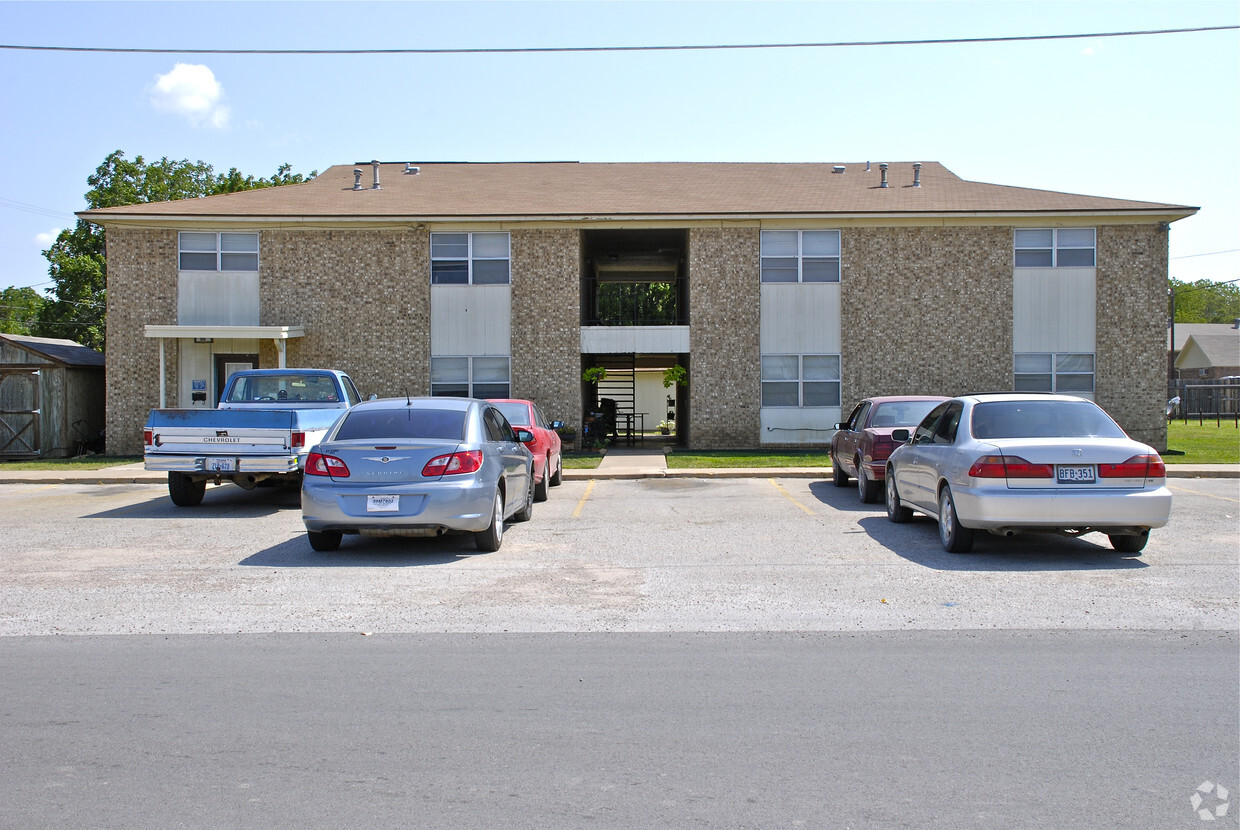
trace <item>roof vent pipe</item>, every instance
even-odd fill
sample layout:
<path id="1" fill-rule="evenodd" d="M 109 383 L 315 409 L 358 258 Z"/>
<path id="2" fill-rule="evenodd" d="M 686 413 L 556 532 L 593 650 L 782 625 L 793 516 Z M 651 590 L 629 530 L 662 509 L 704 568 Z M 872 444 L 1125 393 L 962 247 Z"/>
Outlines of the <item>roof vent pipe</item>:
<path id="1" fill-rule="evenodd" d="M 361 179 L 363 172 L 361 168 L 355 168 L 353 172 L 355 180 L 352 190 L 359 191 L 362 189 L 361 183 Z"/>
<path id="2" fill-rule="evenodd" d="M 846 168 L 842 165 L 834 165 L 833 168 L 833 173 L 840 174 L 844 173 Z"/>
<path id="3" fill-rule="evenodd" d="M 866 172 L 871 172 L 871 162 L 867 160 L 866 165 L 866 169 L 865 167 Z"/>
<path id="4" fill-rule="evenodd" d="M 912 164 L 914 173 L 913 187 L 921 187 L 921 180 L 920 178 L 922 165 L 919 161 Z"/>
<path id="5" fill-rule="evenodd" d="M 373 169 L 373 182 L 372 189 L 376 190 L 381 189 L 379 173 L 380 163 L 378 160 L 372 160 L 371 164 Z"/>
<path id="6" fill-rule="evenodd" d="M 879 166 L 881 173 L 881 181 L 880 188 L 889 188 L 888 179 L 888 163 L 880 163 Z"/>
<path id="7" fill-rule="evenodd" d="M 406 175 L 416 175 L 420 173 L 420 167 L 415 166 L 411 163 L 406 163 L 406 167 L 405 172 Z"/>

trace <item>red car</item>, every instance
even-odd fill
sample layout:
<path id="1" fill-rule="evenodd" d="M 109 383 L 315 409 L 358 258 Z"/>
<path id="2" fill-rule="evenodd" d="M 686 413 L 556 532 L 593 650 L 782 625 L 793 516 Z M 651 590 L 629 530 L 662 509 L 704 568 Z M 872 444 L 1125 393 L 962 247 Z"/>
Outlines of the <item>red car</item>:
<path id="1" fill-rule="evenodd" d="M 533 455 L 535 479 L 535 501 L 545 501 L 548 497 L 548 486 L 560 486 L 562 479 L 562 452 L 560 436 L 555 430 L 564 426 L 562 421 L 547 421 L 538 407 L 532 401 L 516 399 L 492 399 L 491 401 L 514 429 L 526 429 L 534 435 L 533 440 L 524 443 Z"/>
<path id="2" fill-rule="evenodd" d="M 858 403 L 845 423 L 837 424 L 831 445 L 833 483 L 838 487 L 846 487 L 850 476 L 856 477 L 860 502 L 875 503 L 883 493 L 886 460 L 898 444 L 890 438 L 892 431 L 899 428 L 913 429 L 938 404 L 949 399 L 941 396 L 887 396 L 867 398 Z"/>

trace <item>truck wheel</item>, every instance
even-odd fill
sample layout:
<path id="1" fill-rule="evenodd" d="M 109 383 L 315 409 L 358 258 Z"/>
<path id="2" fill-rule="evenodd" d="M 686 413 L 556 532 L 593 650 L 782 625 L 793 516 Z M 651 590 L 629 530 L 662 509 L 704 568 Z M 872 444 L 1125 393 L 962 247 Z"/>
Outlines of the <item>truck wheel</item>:
<path id="1" fill-rule="evenodd" d="M 185 474 L 174 472 L 168 472 L 168 489 L 171 500 L 175 505 L 183 507 L 190 507 L 199 505 L 205 496 L 206 479 L 195 481 Z"/>
<path id="2" fill-rule="evenodd" d="M 313 550 L 317 551 L 326 552 L 334 551 L 339 548 L 342 538 L 342 533 L 337 531 L 307 531 L 308 540 Z"/>

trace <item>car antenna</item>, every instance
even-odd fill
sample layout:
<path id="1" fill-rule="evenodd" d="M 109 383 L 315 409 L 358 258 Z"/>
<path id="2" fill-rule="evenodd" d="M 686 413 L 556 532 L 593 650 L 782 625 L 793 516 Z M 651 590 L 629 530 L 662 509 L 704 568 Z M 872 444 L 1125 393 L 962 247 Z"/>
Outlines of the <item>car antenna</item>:
<path id="1" fill-rule="evenodd" d="M 411 421 L 412 417 L 411 412 L 411 407 L 412 405 L 410 396 L 407 389 L 406 391 L 407 407 L 406 412 L 407 416 L 407 420 Z"/>

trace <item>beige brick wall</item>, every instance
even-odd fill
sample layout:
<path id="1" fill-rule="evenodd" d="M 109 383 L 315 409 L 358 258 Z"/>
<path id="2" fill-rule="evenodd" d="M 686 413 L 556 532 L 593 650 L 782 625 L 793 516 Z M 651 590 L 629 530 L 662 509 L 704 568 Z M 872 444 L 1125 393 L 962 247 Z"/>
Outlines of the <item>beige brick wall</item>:
<path id="1" fill-rule="evenodd" d="M 581 421 L 580 316 L 580 232 L 574 229 L 515 231 L 511 233 L 512 310 L 511 315 L 512 396 L 535 401 L 548 419 L 560 420 L 579 429 Z"/>
<path id="2" fill-rule="evenodd" d="M 1168 246 L 1167 233 L 1157 225 L 1100 226 L 1097 231 L 1096 378 L 1095 400 L 1134 438 L 1162 451 L 1166 449 L 1167 433 L 1165 410 L 1167 391 L 1166 371 Z"/>
<path id="3" fill-rule="evenodd" d="M 691 447 L 699 449 L 757 447 L 760 437 L 760 320 L 759 232 L 757 228 L 716 229 L 695 227 L 689 233 L 689 302 L 692 352 L 688 369 L 689 411 L 687 420 Z"/>
<path id="4" fill-rule="evenodd" d="M 108 301 L 106 354 L 106 421 L 107 453 L 117 455 L 142 455 L 142 429 L 150 410 L 159 405 L 159 340 L 144 337 L 144 327 L 149 324 L 169 325 L 177 322 L 177 235 L 176 231 L 111 228 L 106 234 L 108 269 L 107 289 Z M 167 341 L 168 390 L 176 390 L 178 358 L 177 341 Z"/>

